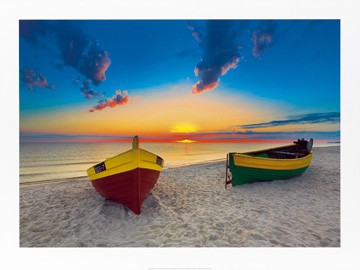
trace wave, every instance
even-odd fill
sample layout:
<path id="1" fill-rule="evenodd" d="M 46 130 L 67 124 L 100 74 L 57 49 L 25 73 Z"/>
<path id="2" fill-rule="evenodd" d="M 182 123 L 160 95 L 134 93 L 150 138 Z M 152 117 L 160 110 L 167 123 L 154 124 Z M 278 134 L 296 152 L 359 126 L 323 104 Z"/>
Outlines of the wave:
<path id="1" fill-rule="evenodd" d="M 32 177 L 48 175 L 50 176 L 51 175 L 57 175 L 67 173 L 65 174 L 78 173 L 83 171 L 67 171 L 65 172 L 50 172 L 34 173 L 20 173 L 19 176 L 22 177 Z M 84 175 L 86 175 L 85 173 L 84 171 Z"/>
<path id="2" fill-rule="evenodd" d="M 27 165 L 22 163 L 21 166 L 21 168 L 40 167 L 45 167 L 62 166 L 80 165 L 92 165 L 97 163 L 100 161 L 90 161 L 88 162 L 76 162 L 62 163 L 46 164 L 47 163 L 32 165 Z"/>
<path id="3" fill-rule="evenodd" d="M 67 182 L 71 181 L 80 180 L 86 180 L 88 179 L 87 176 L 78 176 L 76 177 L 58 178 L 54 179 L 44 180 L 34 181 L 20 182 L 20 187 L 27 186 L 39 185 L 44 184 L 51 184 Z"/>

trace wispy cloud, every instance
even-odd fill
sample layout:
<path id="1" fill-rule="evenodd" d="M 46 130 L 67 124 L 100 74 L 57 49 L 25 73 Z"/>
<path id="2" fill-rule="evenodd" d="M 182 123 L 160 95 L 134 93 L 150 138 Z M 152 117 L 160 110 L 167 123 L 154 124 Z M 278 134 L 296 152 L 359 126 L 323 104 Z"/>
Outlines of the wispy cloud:
<path id="1" fill-rule="evenodd" d="M 252 40 L 254 45 L 253 48 L 252 52 L 255 57 L 259 57 L 265 50 L 269 49 L 269 48 L 273 42 L 274 37 L 276 29 L 276 26 L 274 22 L 270 21 L 265 21 L 260 24 L 258 28 L 252 31 Z"/>
<path id="2" fill-rule="evenodd" d="M 128 92 L 127 90 L 120 91 L 122 90 L 117 90 L 115 94 L 112 98 L 105 99 L 99 100 L 97 105 L 96 105 L 91 109 L 88 111 L 93 112 L 97 110 L 102 110 L 109 107 L 110 108 L 112 108 L 116 106 L 121 106 L 126 104 L 134 100 L 129 97 Z"/>
<path id="3" fill-rule="evenodd" d="M 202 33 L 201 29 L 194 25 L 188 22 L 188 28 L 191 32 L 192 35 L 195 40 L 201 44 L 202 44 L 203 40 L 203 38 L 204 34 Z"/>
<path id="4" fill-rule="evenodd" d="M 55 85 L 51 84 L 48 83 L 46 78 L 45 77 L 41 72 L 37 72 L 33 69 L 28 67 L 24 67 L 21 71 L 21 81 L 26 84 L 26 86 L 31 90 L 35 89 L 34 88 L 34 87 L 43 88 L 47 88 L 53 90 L 55 89 Z"/>
<path id="5" fill-rule="evenodd" d="M 288 117 L 288 119 L 281 120 L 277 120 L 268 122 L 253 124 L 240 125 L 239 127 L 245 129 L 252 129 L 268 127 L 280 126 L 296 124 L 305 124 L 330 123 L 335 123 L 340 122 L 340 113 L 338 112 L 331 112 L 329 113 L 313 113 L 301 115 L 296 116 Z"/>
<path id="6" fill-rule="evenodd" d="M 74 79 L 73 82 L 79 87 L 82 94 L 85 98 L 89 100 L 93 98 L 94 97 L 102 97 L 103 95 L 103 94 L 96 91 L 90 86 L 90 80 L 86 80 L 82 81 L 79 79 Z"/>
<path id="7" fill-rule="evenodd" d="M 218 85 L 221 76 L 225 75 L 230 69 L 236 68 L 240 58 L 239 51 L 240 47 L 240 43 L 238 39 L 239 30 L 232 21 L 224 20 L 211 20 L 207 22 L 205 34 L 203 34 L 193 25 L 189 24 L 188 27 L 192 32 L 192 36 L 197 40 L 204 51 L 202 59 L 195 67 L 194 72 L 199 79 L 193 86 L 192 93 L 200 93 L 207 90 L 212 90 Z"/>

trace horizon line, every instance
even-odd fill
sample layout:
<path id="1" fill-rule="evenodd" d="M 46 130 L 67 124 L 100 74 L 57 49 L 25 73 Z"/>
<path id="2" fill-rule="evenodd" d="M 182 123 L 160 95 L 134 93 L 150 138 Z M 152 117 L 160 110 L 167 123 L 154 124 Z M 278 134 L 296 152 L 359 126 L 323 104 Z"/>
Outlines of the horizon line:
<path id="1" fill-rule="evenodd" d="M 155 134 L 151 135 L 147 134 L 137 134 L 142 142 L 177 142 L 185 140 L 192 141 L 199 143 L 218 143 L 222 142 L 226 143 L 251 142 L 277 142 L 291 141 L 303 138 L 309 139 L 329 141 L 340 141 L 340 130 L 335 131 L 284 131 L 280 132 L 276 131 L 270 132 L 241 132 L 237 131 L 229 132 L 225 131 L 186 133 L 166 134 Z M 131 142 L 133 137 L 132 135 L 115 135 L 69 134 L 32 133 L 30 132 L 19 132 L 19 142 L 85 142 L 83 143 L 92 142 Z"/>

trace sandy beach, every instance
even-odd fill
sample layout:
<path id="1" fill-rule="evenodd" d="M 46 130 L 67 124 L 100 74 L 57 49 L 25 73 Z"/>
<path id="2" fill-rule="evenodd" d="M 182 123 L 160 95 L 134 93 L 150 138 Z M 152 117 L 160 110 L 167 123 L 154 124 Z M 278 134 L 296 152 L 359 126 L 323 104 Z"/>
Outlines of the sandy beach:
<path id="1" fill-rule="evenodd" d="M 224 189 L 225 169 L 225 160 L 202 164 L 167 169 L 162 172 L 155 187 L 143 204 L 141 215 L 137 215 L 121 205 L 104 199 L 95 190 L 87 178 L 56 183 L 48 183 L 20 186 L 20 247 L 340 247 L 340 146 L 313 148 L 313 161 L 308 170 L 301 176 L 288 180 L 255 183 Z"/>

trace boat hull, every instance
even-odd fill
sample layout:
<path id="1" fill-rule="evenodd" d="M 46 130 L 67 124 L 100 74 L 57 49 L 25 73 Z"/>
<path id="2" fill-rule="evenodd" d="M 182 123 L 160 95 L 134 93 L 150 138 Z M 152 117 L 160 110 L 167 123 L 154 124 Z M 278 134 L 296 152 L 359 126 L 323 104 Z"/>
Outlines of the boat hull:
<path id="1" fill-rule="evenodd" d="M 91 181 L 93 186 L 97 191 L 100 195 L 107 199 L 120 203 L 126 206 L 138 215 L 141 213 L 141 206 L 147 195 L 154 187 L 160 174 L 160 171 L 153 170 L 141 168 L 137 168 L 132 170 L 125 172 L 120 173 L 95 180 L 96 181 Z"/>
<path id="2" fill-rule="evenodd" d="M 291 178 L 300 175 L 307 170 L 308 166 L 300 168 L 287 170 L 275 170 L 271 169 L 255 168 L 240 166 L 230 166 L 230 170 L 232 174 L 232 185 L 235 186 L 258 181 L 264 181 L 281 180 Z"/>
<path id="3" fill-rule="evenodd" d="M 139 147 L 137 135 L 133 141 L 133 148 L 127 151 L 106 159 L 106 160 L 91 167 L 86 171 L 93 186 L 99 194 L 105 198 L 122 204 L 126 206 L 136 214 L 141 214 L 141 206 L 147 195 L 155 185 L 164 165 L 164 160 L 160 157 Z"/>

